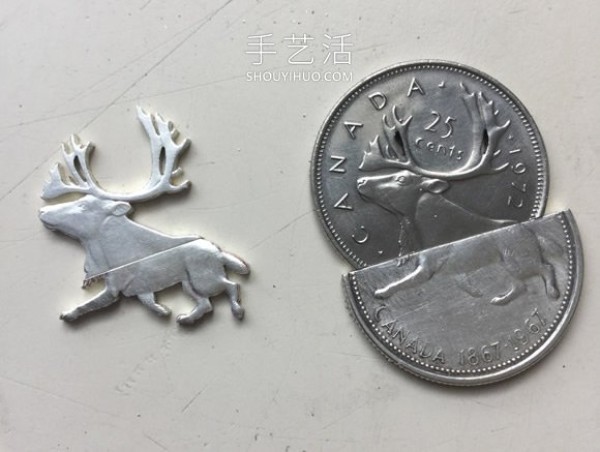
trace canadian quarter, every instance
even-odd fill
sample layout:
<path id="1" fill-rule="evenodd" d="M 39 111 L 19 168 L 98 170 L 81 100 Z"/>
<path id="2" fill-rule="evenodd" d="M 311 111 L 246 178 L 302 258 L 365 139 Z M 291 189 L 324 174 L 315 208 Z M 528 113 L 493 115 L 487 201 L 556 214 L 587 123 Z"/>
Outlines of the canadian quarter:
<path id="1" fill-rule="evenodd" d="M 460 64 L 441 61 L 421 61 L 393 66 L 366 78 L 342 98 L 328 116 L 319 134 L 313 153 L 311 176 L 314 201 L 327 234 L 338 250 L 354 267 L 359 268 L 519 222 L 540 217 L 544 212 L 548 182 L 547 160 L 543 142 L 533 119 L 518 99 L 500 83 L 479 71 Z M 375 175 L 381 179 L 375 188 L 368 184 Z M 392 190 L 403 190 L 401 197 Z"/>

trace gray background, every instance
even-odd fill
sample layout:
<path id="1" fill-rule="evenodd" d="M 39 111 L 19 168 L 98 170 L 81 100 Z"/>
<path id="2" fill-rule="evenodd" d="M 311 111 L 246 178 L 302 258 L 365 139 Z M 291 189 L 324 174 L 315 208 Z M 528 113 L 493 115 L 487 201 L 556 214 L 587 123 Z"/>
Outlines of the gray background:
<path id="1" fill-rule="evenodd" d="M 357 1 L 311 2 L 240 1 L 40 1 L 4 0 L 0 9 L 0 132 L 1 175 L 0 276 L 2 311 L 0 318 L 0 449 L 9 451 L 50 450 L 427 450 L 597 450 L 600 424 L 598 306 L 596 299 L 600 244 L 595 233 L 600 215 L 597 203 L 599 71 L 598 59 L 600 10 L 597 2 L 504 1 L 498 2 L 389 1 L 369 4 Z M 511 88 L 533 114 L 547 146 L 551 175 L 547 213 L 570 207 L 579 224 L 585 249 L 587 275 L 579 308 L 566 337 L 553 353 L 528 373 L 497 386 L 464 390 L 428 384 L 390 367 L 369 345 L 345 310 L 339 278 L 351 268 L 330 246 L 313 211 L 308 180 L 310 158 L 317 131 L 335 102 L 357 81 L 388 65 L 422 58 L 452 59 L 479 68 Z M 182 165 L 193 186 L 191 193 L 138 206 L 136 220 L 169 233 L 199 233 L 248 259 L 255 273 L 242 283 L 247 318 L 239 325 L 224 302 L 218 303 L 213 317 L 194 330 L 181 330 L 174 321 L 159 321 L 136 301 L 124 301 L 115 309 L 71 327 L 58 320 L 59 312 L 85 300 L 90 295 L 80 289 L 84 253 L 76 243 L 45 230 L 37 219 L 42 184 L 52 164 L 60 159 L 58 144 L 74 132 L 98 145 L 92 168 L 103 186 L 117 191 L 141 185 L 149 170 L 149 148 L 134 113 L 136 104 L 165 115 L 194 143 Z M 325 70 L 323 34 L 352 34 L 352 64 L 336 67 L 353 73 L 353 82 L 263 83 L 246 81 L 248 70 Z M 285 38 L 293 33 L 314 35 L 314 63 L 305 69 L 288 64 Z M 278 52 L 256 67 L 246 52 L 250 34 L 271 33 Z M 193 306 L 179 288 L 162 293 L 161 300 L 177 314 Z"/>

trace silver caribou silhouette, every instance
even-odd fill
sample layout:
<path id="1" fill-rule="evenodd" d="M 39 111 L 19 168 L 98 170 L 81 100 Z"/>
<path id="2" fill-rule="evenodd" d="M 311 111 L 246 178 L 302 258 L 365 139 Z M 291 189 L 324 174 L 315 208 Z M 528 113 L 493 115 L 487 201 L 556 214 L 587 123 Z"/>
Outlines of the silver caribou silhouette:
<path id="1" fill-rule="evenodd" d="M 393 106 L 390 125 L 386 114 L 382 120 L 386 143 L 382 148 L 377 135 L 364 154 L 360 169 L 366 171 L 400 169 L 396 172 L 362 177 L 357 180 L 357 190 L 363 198 L 395 214 L 400 221 L 400 255 L 459 240 L 505 226 L 514 225 L 515 221 L 489 218 L 470 211 L 445 198 L 442 194 L 450 187 L 449 181 L 461 180 L 505 171 L 507 163 L 495 167 L 493 161 L 498 152 L 498 142 L 511 124 L 497 125 L 493 102 L 485 99 L 482 93 L 471 93 L 466 90 L 463 100 L 471 117 L 474 143 L 468 159 L 462 167 L 449 172 L 433 171 L 420 167 L 412 156 L 408 138 L 408 129 L 412 116 L 405 119 L 398 117 L 397 108 Z M 547 295 L 553 298 L 558 297 L 553 266 L 545 260 L 536 236 L 524 226 L 516 225 L 511 229 L 512 239 L 521 244 L 520 250 L 513 250 L 509 243 L 490 240 L 473 249 L 474 245 L 454 244 L 418 255 L 416 270 L 374 292 L 378 298 L 389 297 L 401 289 L 413 287 L 430 279 L 443 268 L 451 274 L 460 275 L 455 279 L 469 294 L 476 296 L 482 295 L 468 281 L 468 273 L 479 268 L 499 262 L 509 275 L 509 291 L 490 299 L 490 303 L 503 305 L 514 299 L 526 289 L 525 280 L 533 276 L 540 276 L 544 281 Z M 405 263 L 401 256 L 399 263 Z"/>
<path id="2" fill-rule="evenodd" d="M 190 325 L 212 310 L 210 298 L 221 293 L 227 293 L 234 317 L 243 319 L 244 310 L 239 303 L 239 285 L 228 279 L 226 269 L 241 274 L 249 273 L 249 266 L 237 257 L 222 250 L 213 243 L 196 236 L 172 237 L 134 222 L 127 216 L 132 210 L 131 202 L 147 201 L 162 195 L 182 192 L 190 187 L 190 181 L 176 183 L 172 181 L 183 172 L 177 165 L 180 154 L 190 146 L 189 138 L 176 143 L 178 132 L 171 122 L 165 120 L 157 114 L 148 114 L 138 107 L 137 114 L 150 140 L 152 165 L 150 178 L 144 189 L 136 193 L 117 194 L 107 192 L 98 185 L 90 171 L 89 160 L 94 146 L 90 143 L 82 144 L 76 135 L 71 136 L 70 143 L 63 145 L 63 155 L 68 172 L 66 179 L 59 163 L 50 172 L 51 177 L 44 187 L 42 197 L 47 200 L 74 193 L 86 195 L 77 200 L 44 207 L 39 212 L 40 219 L 47 228 L 60 232 L 80 241 L 86 251 L 84 288 L 97 279 L 105 279 L 105 288 L 100 294 L 83 304 L 61 314 L 61 320 L 72 321 L 90 312 L 104 308 L 118 301 L 120 295 L 137 297 L 144 305 L 160 316 L 168 316 L 171 310 L 156 302 L 154 293 L 181 282 L 184 291 L 197 303 L 190 313 L 177 316 L 177 322 Z"/>

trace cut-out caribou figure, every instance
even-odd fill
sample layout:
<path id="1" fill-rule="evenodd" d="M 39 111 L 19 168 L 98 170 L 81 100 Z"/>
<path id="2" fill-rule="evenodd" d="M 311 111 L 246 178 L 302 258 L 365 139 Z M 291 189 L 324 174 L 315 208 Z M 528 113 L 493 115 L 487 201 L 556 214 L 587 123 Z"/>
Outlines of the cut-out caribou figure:
<path id="1" fill-rule="evenodd" d="M 382 147 L 378 134 L 370 143 L 359 168 L 364 171 L 386 170 L 383 174 L 361 177 L 357 180 L 357 189 L 362 198 L 395 214 L 399 220 L 400 234 L 400 265 L 405 262 L 404 256 L 409 253 L 456 241 L 505 226 L 514 225 L 516 221 L 489 218 L 471 211 L 445 198 L 442 194 L 450 188 L 450 182 L 499 173 L 505 170 L 509 164 L 494 165 L 494 159 L 499 153 L 499 141 L 510 125 L 510 120 L 502 125 L 497 125 L 493 102 L 485 99 L 482 93 L 471 93 L 463 86 L 465 93 L 463 99 L 472 123 L 473 146 L 465 163 L 460 168 L 449 171 L 436 171 L 421 167 L 415 160 L 409 145 L 408 132 L 412 117 L 400 118 L 394 105 L 390 120 L 385 114 L 382 119 L 385 143 Z M 419 254 L 416 269 L 401 279 L 375 291 L 375 295 L 380 298 L 388 297 L 402 289 L 414 287 L 430 279 L 443 268 L 457 277 L 463 289 L 475 297 L 482 294 L 465 282 L 463 276 L 483 266 L 499 263 L 506 269 L 509 277 L 509 291 L 490 299 L 490 303 L 502 305 L 514 299 L 526 289 L 524 279 L 539 275 L 544 281 L 547 294 L 554 299 L 558 297 L 553 267 L 544 258 L 536 236 L 524 226 L 518 224 L 513 231 L 513 241 L 520 244 L 520 252 L 510 251 L 510 243 L 488 240 L 476 248 L 463 246 L 461 253 L 454 252 L 455 247 L 451 245 L 432 252 Z M 391 168 L 399 171 L 390 173 Z"/>
<path id="2" fill-rule="evenodd" d="M 173 182 L 183 171 L 177 166 L 180 155 L 191 145 L 189 138 L 177 143 L 178 132 L 172 123 L 155 114 L 148 114 L 138 107 L 137 114 L 150 140 L 152 168 L 149 180 L 144 188 L 136 193 L 111 193 L 101 188 L 93 177 L 89 163 L 93 147 L 91 143 L 82 144 L 77 136 L 72 135 L 68 144 L 63 144 L 63 156 L 68 172 L 66 178 L 59 163 L 50 172 L 50 179 L 44 186 L 42 198 L 48 200 L 68 194 L 83 194 L 78 200 L 44 207 L 39 212 L 40 219 L 47 228 L 63 233 L 81 242 L 86 252 L 84 288 L 97 279 L 105 279 L 105 288 L 100 294 L 83 304 L 61 314 L 60 319 L 73 321 L 85 314 L 104 308 L 118 301 L 120 295 L 137 297 L 148 308 L 160 316 L 169 316 L 170 310 L 155 301 L 155 292 L 180 283 L 185 291 L 197 304 L 190 313 L 177 316 L 179 324 L 191 324 L 212 310 L 211 297 L 224 293 L 228 296 L 234 316 L 241 320 L 245 312 L 239 303 L 239 285 L 227 278 L 227 270 L 242 274 L 250 273 L 248 265 L 239 258 L 222 250 L 214 243 L 196 236 L 172 237 L 134 222 L 128 216 L 132 211 L 131 203 L 147 201 L 162 195 L 179 193 L 191 187 L 189 181 Z"/>

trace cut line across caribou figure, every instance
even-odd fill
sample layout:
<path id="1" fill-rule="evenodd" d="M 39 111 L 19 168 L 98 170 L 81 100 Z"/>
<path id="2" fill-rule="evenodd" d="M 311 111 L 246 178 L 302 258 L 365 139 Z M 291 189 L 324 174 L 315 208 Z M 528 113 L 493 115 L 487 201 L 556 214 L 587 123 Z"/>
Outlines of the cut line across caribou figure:
<path id="1" fill-rule="evenodd" d="M 379 134 L 370 143 L 359 168 L 363 171 L 388 170 L 383 173 L 357 178 L 357 189 L 360 196 L 368 202 L 374 203 L 396 215 L 399 221 L 400 264 L 404 263 L 404 256 L 413 252 L 460 240 L 505 226 L 515 225 L 516 221 L 489 218 L 469 210 L 445 198 L 442 194 L 450 188 L 450 182 L 500 173 L 508 167 L 509 163 L 494 165 L 494 159 L 500 152 L 498 143 L 510 125 L 510 120 L 500 126 L 497 122 L 493 102 L 485 98 L 482 92 L 471 92 L 463 85 L 464 94 L 462 98 L 472 122 L 473 145 L 464 165 L 457 169 L 444 172 L 421 167 L 414 159 L 409 143 L 408 132 L 412 117 L 400 118 L 396 106 L 392 107 L 391 117 L 384 115 L 382 119 L 385 144 L 381 146 Z M 401 279 L 375 291 L 377 298 L 387 298 L 403 288 L 413 287 L 428 280 L 443 267 L 455 274 L 464 274 L 474 270 L 473 264 L 480 267 L 499 261 L 509 273 L 509 289 L 506 293 L 493 297 L 489 302 L 501 305 L 510 302 L 526 289 L 524 280 L 537 274 L 544 280 L 547 295 L 553 298 L 559 297 L 555 285 L 554 269 L 544 258 L 540 245 L 535 236 L 524 227 L 515 228 L 517 236 L 525 245 L 526 253 L 511 251 L 506 243 L 492 241 L 486 244 L 483 250 L 459 253 L 452 245 L 430 255 L 419 254 L 416 269 Z M 389 169 L 399 170 L 390 174 Z"/>
<path id="2" fill-rule="evenodd" d="M 160 316 L 169 316 L 170 310 L 156 301 L 154 293 L 181 282 L 184 291 L 197 303 L 191 313 L 179 315 L 177 321 L 181 324 L 192 324 L 213 309 L 210 298 L 224 292 L 229 299 L 233 315 L 241 320 L 244 315 L 239 296 L 239 285 L 228 279 L 227 270 L 246 275 L 250 271 L 247 264 L 239 258 L 220 249 L 216 244 L 197 236 L 172 237 L 139 224 L 127 217 L 132 211 L 131 203 L 147 201 L 165 194 L 179 193 L 191 187 L 189 180 L 178 183 L 172 181 L 183 173 L 177 161 L 190 144 L 189 138 L 176 143 L 178 133 L 173 124 L 157 114 L 148 114 L 138 107 L 137 115 L 150 140 L 152 169 L 149 180 L 142 191 L 134 193 L 111 193 L 101 188 L 93 177 L 89 164 L 93 143 L 82 144 L 77 136 L 71 136 L 69 144 L 64 143 L 62 151 L 68 174 L 65 178 L 61 164 L 56 164 L 50 173 L 50 179 L 44 186 L 42 198 L 48 200 L 68 194 L 80 194 L 85 195 L 77 200 L 44 207 L 39 212 L 40 219 L 47 228 L 60 232 L 81 242 L 86 252 L 84 289 L 96 279 L 105 279 L 105 289 L 97 296 L 72 310 L 63 312 L 60 318 L 66 321 L 73 321 L 85 314 L 104 308 L 118 301 L 120 295 L 136 297 L 152 311 Z"/>

